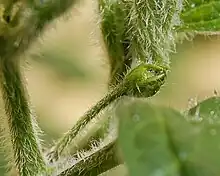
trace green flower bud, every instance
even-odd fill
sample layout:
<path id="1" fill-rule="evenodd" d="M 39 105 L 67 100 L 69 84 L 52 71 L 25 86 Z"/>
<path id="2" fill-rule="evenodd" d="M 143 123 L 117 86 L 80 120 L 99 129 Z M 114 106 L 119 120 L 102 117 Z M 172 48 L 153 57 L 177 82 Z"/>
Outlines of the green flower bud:
<path id="1" fill-rule="evenodd" d="M 168 69 L 166 68 L 150 64 L 140 64 L 139 66 L 135 68 L 129 73 L 127 75 L 125 78 L 124 82 L 124 86 L 125 86 L 128 88 L 126 94 L 126 95 L 130 96 L 141 97 L 148 97 L 152 96 L 157 93 L 162 85 L 164 84 Z"/>

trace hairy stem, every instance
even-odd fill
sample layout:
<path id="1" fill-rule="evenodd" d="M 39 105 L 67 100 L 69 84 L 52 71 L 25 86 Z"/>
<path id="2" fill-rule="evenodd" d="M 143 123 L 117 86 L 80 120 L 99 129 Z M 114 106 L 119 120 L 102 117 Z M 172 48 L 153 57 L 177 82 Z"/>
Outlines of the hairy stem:
<path id="1" fill-rule="evenodd" d="M 129 48 L 133 59 L 149 63 L 153 63 L 166 66 L 169 66 L 169 53 L 175 50 L 175 44 L 174 40 L 175 32 L 173 27 L 180 22 L 179 16 L 180 10 L 182 7 L 181 0 L 129 0 L 126 4 L 126 8 L 130 10 L 129 15 L 126 17 L 129 18 L 129 22 L 127 26 L 127 31 L 126 29 L 127 34 L 131 40 Z"/>
<path id="2" fill-rule="evenodd" d="M 101 29 L 105 44 L 106 44 L 107 49 L 109 57 L 110 71 L 110 76 L 109 85 L 111 86 L 116 85 L 122 81 L 127 71 L 128 70 L 129 70 L 131 66 L 132 60 L 131 56 L 129 52 L 129 43 L 130 43 L 128 38 L 126 38 L 126 31 L 128 9 L 125 9 L 125 4 L 120 0 L 99 0 L 99 7 L 101 15 Z"/>
<path id="3" fill-rule="evenodd" d="M 116 156 L 114 155 L 117 151 L 116 141 L 115 140 L 103 146 L 98 147 L 97 149 L 92 151 L 84 157 L 80 159 L 69 168 L 57 175 L 60 176 L 86 176 L 84 175 L 96 176 L 104 172 L 117 166 L 122 163 L 119 160 L 113 156 Z"/>
<path id="4" fill-rule="evenodd" d="M 53 163 L 53 160 L 58 160 L 59 157 L 64 150 L 72 141 L 75 138 L 79 131 L 83 129 L 97 114 L 115 100 L 125 94 L 127 88 L 122 85 L 121 85 L 119 86 L 118 86 L 109 93 L 103 98 L 95 105 L 82 116 L 77 122 L 72 129 L 69 130 L 64 136 L 55 146 L 49 154 L 49 158 Z"/>
<path id="5" fill-rule="evenodd" d="M 37 125 L 33 115 L 29 107 L 28 98 L 26 93 L 27 91 L 24 85 L 21 75 L 19 63 L 18 60 L 16 63 L 15 61 L 9 62 L 8 58 L 1 60 L 0 70 L 1 74 L 1 87 L 3 95 L 3 99 L 5 104 L 5 109 L 7 117 L 13 151 L 14 161 L 19 174 L 21 176 L 33 175 L 34 176 L 46 171 L 46 164 L 43 157 L 38 137 L 37 136 L 37 128 L 36 130 Z"/>
<path id="6" fill-rule="evenodd" d="M 20 70 L 20 63 L 17 57 L 25 52 L 33 41 L 49 22 L 58 17 L 68 10 L 76 0 L 69 0 L 33 1 L 35 0 L 23 1 L 12 0 L 10 1 L 1 2 L 0 31 L 0 59 L 1 88 L 3 93 L 3 97 L 5 105 L 5 109 L 8 119 L 7 119 L 9 128 L 11 141 L 13 150 L 14 162 L 20 176 L 37 175 L 45 170 L 46 164 L 42 155 L 36 131 L 36 124 L 29 105 L 25 87 L 22 78 Z M 41 2 L 40 4 L 35 2 Z"/>
<path id="7" fill-rule="evenodd" d="M 58 160 L 62 153 L 75 138 L 80 130 L 86 127 L 86 126 L 99 112 L 105 108 L 115 100 L 124 95 L 135 96 L 143 96 L 148 97 L 154 95 L 160 88 L 163 84 L 166 76 L 166 70 L 161 67 L 148 64 L 142 64 L 132 70 L 128 73 L 123 81 L 113 89 L 103 98 L 95 105 L 82 116 L 77 122 L 72 129 L 69 130 L 64 136 L 52 149 L 48 155 L 51 162 Z M 74 146 L 78 146 L 75 143 Z"/>
<path id="8" fill-rule="evenodd" d="M 92 147 L 91 143 L 100 141 L 100 139 L 104 139 L 107 135 L 108 126 L 110 117 L 110 110 L 108 107 L 104 112 L 98 115 L 97 116 L 94 120 L 91 120 L 85 129 L 81 130 L 74 140 L 75 146 L 74 144 L 70 146 L 69 150 L 70 154 L 74 154 L 78 152 L 76 151 L 83 150 L 90 150 Z M 112 113 L 112 108 L 111 111 Z"/>
<path id="9" fill-rule="evenodd" d="M 128 0 L 124 1 L 118 0 L 99 0 L 99 8 L 101 12 L 101 28 L 104 40 L 108 51 L 110 68 L 110 85 L 118 83 L 122 81 L 127 69 L 139 64 L 140 62 L 147 63 L 151 63 L 158 65 L 169 66 L 169 53 L 175 50 L 175 39 L 176 33 L 174 29 L 174 26 L 180 23 L 179 14 L 182 7 L 181 0 Z"/>

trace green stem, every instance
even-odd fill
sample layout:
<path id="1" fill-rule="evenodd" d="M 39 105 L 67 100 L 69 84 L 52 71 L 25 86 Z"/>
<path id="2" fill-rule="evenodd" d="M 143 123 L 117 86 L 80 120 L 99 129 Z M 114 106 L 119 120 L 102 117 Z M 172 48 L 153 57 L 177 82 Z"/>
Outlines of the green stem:
<path id="1" fill-rule="evenodd" d="M 125 9 L 125 7 L 124 3 L 120 0 L 99 0 L 99 7 L 101 15 L 101 29 L 104 40 L 108 53 L 109 56 L 110 74 L 109 86 L 114 86 L 121 82 L 123 79 L 126 73 L 130 68 L 132 63 L 132 59 L 130 54 L 129 51 L 129 46 L 130 42 L 128 38 L 126 38 L 126 33 L 125 29 L 128 24 L 127 19 L 126 18 L 128 13 L 128 9 Z"/>
<path id="2" fill-rule="evenodd" d="M 96 151 L 91 151 L 91 153 L 85 157 L 84 157 L 80 159 L 74 164 L 69 168 L 57 175 L 58 176 L 83 176 L 88 174 L 91 176 L 96 176 L 104 172 L 117 166 L 121 164 L 121 163 L 118 159 L 114 157 L 116 155 L 114 155 L 117 151 L 116 141 L 115 140 L 105 145 L 97 148 Z"/>
<path id="3" fill-rule="evenodd" d="M 80 130 L 82 130 L 98 113 L 105 108 L 111 103 L 118 98 L 125 94 L 127 90 L 127 87 L 122 84 L 121 84 L 111 91 L 95 105 L 82 116 L 77 122 L 72 129 L 69 130 L 64 136 L 55 146 L 49 154 L 49 158 L 52 163 L 54 159 L 55 160 L 58 160 L 59 157 L 67 146 L 69 145 L 76 136 Z"/>
<path id="4" fill-rule="evenodd" d="M 36 38 L 38 33 L 42 31 L 47 23 L 61 15 L 71 7 L 75 0 L 66 0 L 48 1 L 38 6 L 29 6 L 30 4 L 35 5 L 35 1 L 30 1 L 26 3 L 26 1 L 19 1 L 20 4 L 15 15 L 13 15 L 13 10 L 17 2 L 12 0 L 3 5 L 3 16 L 6 15 L 7 19 L 1 16 L 1 20 L 5 21 L 4 25 L 6 30 L 1 33 L 0 38 L 0 50 L 1 64 L 0 68 L 1 80 L 1 88 L 3 93 L 3 97 L 5 105 L 5 110 L 8 117 L 8 122 L 15 163 L 20 176 L 27 175 L 35 175 L 45 169 L 46 164 L 40 150 L 39 142 L 37 138 L 35 126 L 35 120 L 32 116 L 28 102 L 25 87 L 23 83 L 20 71 L 19 61 L 17 57 L 25 51 Z"/>
<path id="5" fill-rule="evenodd" d="M 115 100 L 122 95 L 136 96 L 141 97 L 149 97 L 154 95 L 160 89 L 161 85 L 163 85 L 166 75 L 167 68 L 161 67 L 155 65 L 147 64 L 142 64 L 131 70 L 126 76 L 122 83 L 118 85 L 104 98 L 99 102 L 80 119 L 77 123 L 58 143 L 49 155 L 51 160 L 57 160 L 59 153 L 62 153 L 62 150 L 68 146 L 74 138 L 74 145 L 73 143 L 71 153 L 75 152 L 79 149 L 83 149 L 88 148 L 89 139 L 93 138 L 94 140 L 98 140 L 102 138 L 108 128 L 109 122 L 108 117 L 103 117 L 102 121 L 103 127 L 98 129 L 92 130 L 95 128 L 86 128 L 85 130 L 87 135 L 83 137 L 77 133 L 80 129 L 82 134 L 84 131 L 82 130 L 90 121 L 92 119 L 102 110 L 114 100 Z M 98 126 L 97 124 L 93 123 L 93 127 Z"/>
<path id="6" fill-rule="evenodd" d="M 22 80 L 19 63 L 18 59 L 17 62 L 14 59 L 11 63 L 8 59 L 1 59 L 0 71 L 1 73 L 1 87 L 3 94 L 3 99 L 5 104 L 5 108 L 10 134 L 13 151 L 14 161 L 19 174 L 19 176 L 24 176 L 31 175 L 36 176 L 45 171 L 46 169 L 46 164 L 42 154 L 39 140 L 37 136 L 37 126 L 35 118 L 32 113 L 29 107 L 28 98 L 26 94 L 27 91 Z"/>
<path id="7" fill-rule="evenodd" d="M 152 96 L 157 93 L 160 88 L 163 84 L 166 77 L 166 69 L 162 67 L 156 66 L 149 64 L 141 64 L 128 73 L 123 81 L 113 89 L 103 98 L 95 105 L 82 116 L 77 122 L 72 129 L 69 130 L 64 136 L 52 149 L 48 155 L 51 162 L 58 160 L 60 156 L 64 150 L 75 138 L 80 130 L 82 130 L 99 112 L 105 108 L 115 100 L 124 95 L 133 96 L 144 97 L 148 97 Z M 76 142 L 73 146 L 77 146 Z"/>
<path id="8" fill-rule="evenodd" d="M 104 113 L 102 113 L 95 118 L 94 121 L 89 122 L 89 123 L 86 128 L 81 131 L 76 137 L 74 140 L 74 143 L 78 145 L 71 145 L 69 150 L 70 152 L 70 154 L 74 154 L 81 150 L 88 150 L 92 149 L 91 142 L 94 141 L 100 141 L 100 139 L 104 139 L 105 138 L 107 134 L 107 130 L 109 127 L 110 116 L 110 112 L 107 112 L 111 110 L 112 113 L 112 107 L 111 109 L 107 108 L 107 110 L 104 110 Z"/>

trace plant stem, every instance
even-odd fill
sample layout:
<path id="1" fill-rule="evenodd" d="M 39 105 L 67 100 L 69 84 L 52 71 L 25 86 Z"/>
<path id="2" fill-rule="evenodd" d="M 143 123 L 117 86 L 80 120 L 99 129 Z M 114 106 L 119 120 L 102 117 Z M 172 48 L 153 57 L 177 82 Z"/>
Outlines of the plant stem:
<path id="1" fill-rule="evenodd" d="M 31 175 L 36 176 L 45 171 L 46 171 L 46 164 L 42 154 L 39 140 L 37 136 L 37 125 L 33 115 L 29 106 L 28 100 L 26 92 L 27 92 L 22 79 L 21 74 L 19 63 L 19 60 L 14 60 L 10 62 L 9 58 L 5 58 L 1 60 L 0 70 L 1 74 L 1 87 L 3 94 L 3 98 L 5 105 L 5 109 L 9 128 L 13 151 L 14 161 L 19 174 L 19 176 L 27 176 Z"/>
<path id="2" fill-rule="evenodd" d="M 97 148 L 96 151 L 90 152 L 92 153 L 85 157 L 84 157 L 77 162 L 72 166 L 59 174 L 56 176 L 84 176 L 88 174 L 91 176 L 96 176 L 104 172 L 117 166 L 122 163 L 119 160 L 113 156 L 116 156 L 114 155 L 117 150 L 116 142 L 115 140 L 102 147 Z"/>
<path id="3" fill-rule="evenodd" d="M 51 162 L 58 160 L 59 157 L 63 151 L 72 141 L 75 138 L 79 131 L 83 129 L 99 112 L 105 108 L 111 103 L 115 100 L 120 97 L 124 94 L 126 93 L 127 87 L 123 86 L 123 84 L 121 84 L 111 91 L 95 105 L 82 116 L 77 122 L 72 129 L 69 130 L 60 141 L 59 141 L 48 155 Z"/>
<path id="4" fill-rule="evenodd" d="M 120 0 L 99 0 L 99 7 L 101 15 L 101 29 L 104 40 L 108 52 L 109 58 L 110 72 L 109 87 L 114 86 L 121 82 L 123 79 L 128 69 L 130 69 L 132 63 L 132 59 L 130 54 L 129 51 L 129 46 L 130 42 L 128 38 L 126 38 L 126 33 L 125 29 L 128 24 L 127 18 L 128 9 L 125 9 L 125 7 L 124 3 Z"/>
<path id="5" fill-rule="evenodd" d="M 91 145 L 92 141 L 95 142 L 97 142 L 101 140 L 99 139 L 104 139 L 106 136 L 108 132 L 107 131 L 109 127 L 110 116 L 110 112 L 107 112 L 111 110 L 112 113 L 112 108 L 106 108 L 108 109 L 104 110 L 104 113 L 99 114 L 94 120 L 90 121 L 86 128 L 82 130 L 81 131 L 76 137 L 74 140 L 74 143 L 78 145 L 71 145 L 69 149 L 70 154 L 74 154 L 78 152 L 76 151 L 83 150 L 89 150 L 93 147 Z"/>
<path id="6" fill-rule="evenodd" d="M 98 113 L 109 105 L 115 100 L 124 95 L 133 96 L 138 96 L 147 97 L 152 96 L 157 93 L 160 88 L 163 84 L 166 77 L 166 69 L 162 68 L 163 67 L 156 66 L 149 64 L 141 64 L 132 70 L 128 73 L 123 81 L 114 88 L 103 98 L 95 105 L 82 116 L 77 122 L 72 129 L 69 130 L 64 136 L 52 149 L 48 155 L 50 161 L 52 162 L 58 160 L 60 156 L 64 150 L 75 138 L 80 130 L 82 130 Z M 77 146 L 76 142 L 73 146 Z"/>

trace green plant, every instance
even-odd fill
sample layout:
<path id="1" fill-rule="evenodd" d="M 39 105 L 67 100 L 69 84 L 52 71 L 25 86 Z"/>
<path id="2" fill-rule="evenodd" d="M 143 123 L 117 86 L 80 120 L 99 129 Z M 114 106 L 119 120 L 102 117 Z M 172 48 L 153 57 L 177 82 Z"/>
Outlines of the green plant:
<path id="1" fill-rule="evenodd" d="M 40 136 L 41 132 L 34 117 L 34 113 L 31 107 L 21 70 L 20 58 L 31 44 L 45 28 L 49 22 L 67 12 L 75 2 L 74 0 L 9 0 L 1 0 L 0 5 L 0 51 L 1 61 L 0 65 L 1 87 L 7 118 L 2 120 L 3 125 L 1 130 L 4 140 L 3 148 L 7 151 L 10 175 L 29 176 L 52 175 L 60 176 L 75 175 L 98 175 L 119 165 L 125 163 L 128 168 L 129 175 L 213 175 L 219 175 L 220 171 L 218 166 L 219 160 L 219 146 L 218 142 L 219 132 L 219 98 L 215 97 L 205 101 L 183 114 L 171 109 L 152 105 L 143 99 L 155 95 L 164 83 L 170 67 L 170 55 L 175 49 L 175 45 L 178 41 L 192 37 L 197 33 L 206 34 L 219 31 L 220 25 L 220 1 L 214 0 L 190 0 L 186 2 L 181 0 L 99 0 L 99 7 L 101 19 L 100 25 L 109 56 L 109 63 L 111 67 L 109 83 L 109 93 L 81 117 L 74 127 L 67 132 L 52 148 L 42 152 Z M 87 127 L 88 123 L 108 107 L 113 107 L 109 110 L 114 111 L 119 122 L 119 128 L 116 120 L 109 118 L 103 122 L 103 128 L 96 129 L 92 135 L 88 130 L 89 140 L 85 142 L 83 138 L 79 141 L 75 140 L 78 134 Z M 101 141 L 91 147 L 91 142 L 94 138 Z M 67 150 L 70 146 L 75 148 L 69 154 Z"/>

